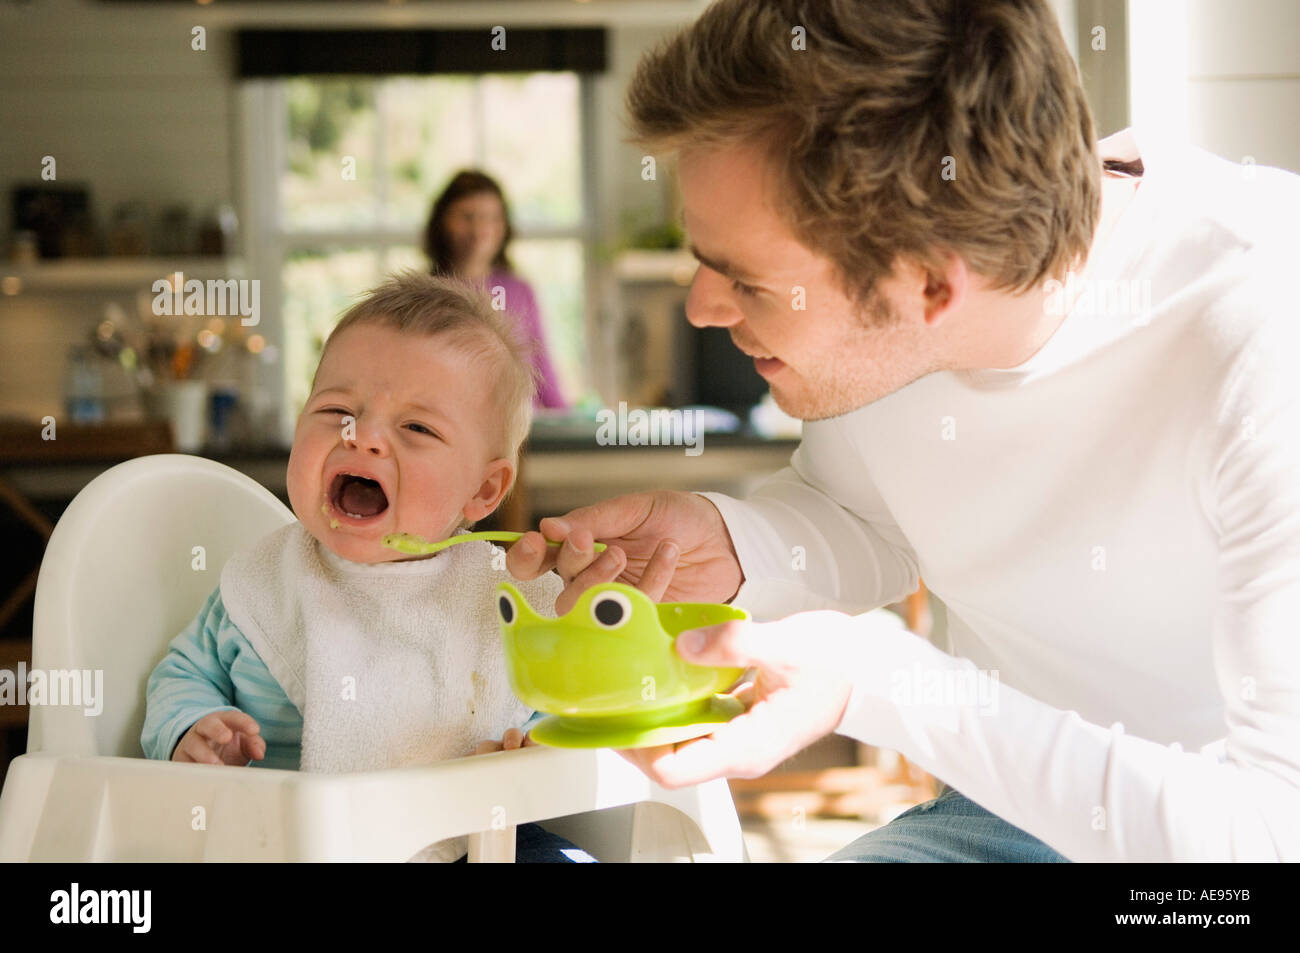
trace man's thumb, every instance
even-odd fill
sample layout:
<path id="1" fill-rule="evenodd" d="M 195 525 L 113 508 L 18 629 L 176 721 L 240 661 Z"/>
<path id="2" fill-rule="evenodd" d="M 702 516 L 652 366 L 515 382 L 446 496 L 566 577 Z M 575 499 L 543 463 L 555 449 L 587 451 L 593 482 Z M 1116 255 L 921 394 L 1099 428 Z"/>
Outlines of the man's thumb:
<path id="1" fill-rule="evenodd" d="M 725 623 L 683 631 L 675 641 L 675 647 L 680 657 L 695 664 L 715 666 L 749 667 L 752 663 L 745 649 L 748 633 L 752 623 L 745 620 L 733 620 Z"/>
<path id="2" fill-rule="evenodd" d="M 580 527 L 589 531 L 595 539 L 621 537 L 644 521 L 649 511 L 648 494 L 625 494 L 573 509 L 559 517 L 571 530 Z"/>

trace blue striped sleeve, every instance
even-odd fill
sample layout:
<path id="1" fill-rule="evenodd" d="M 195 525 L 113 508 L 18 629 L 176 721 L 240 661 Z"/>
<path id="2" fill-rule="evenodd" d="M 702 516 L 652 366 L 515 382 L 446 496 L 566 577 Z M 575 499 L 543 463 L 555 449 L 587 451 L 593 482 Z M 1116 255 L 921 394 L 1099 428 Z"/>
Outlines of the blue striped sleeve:
<path id="1" fill-rule="evenodd" d="M 170 642 L 167 654 L 151 673 L 146 686 L 146 713 L 141 742 L 146 757 L 168 761 L 180 737 L 203 716 L 213 711 L 234 710 L 234 688 L 228 673 L 220 666 L 216 645 L 216 629 L 220 622 L 213 610 L 219 595 L 219 588 L 210 596 L 190 625 Z"/>
<path id="2" fill-rule="evenodd" d="M 146 714 L 141 741 L 146 758 L 170 759 L 177 743 L 195 722 L 212 711 L 242 710 L 256 721 L 267 746 L 265 758 L 250 765 L 297 770 L 300 760 L 302 722 L 301 715 L 246 638 L 229 619 L 217 587 L 189 626 L 171 641 L 167 654 L 155 668 L 147 681 Z"/>

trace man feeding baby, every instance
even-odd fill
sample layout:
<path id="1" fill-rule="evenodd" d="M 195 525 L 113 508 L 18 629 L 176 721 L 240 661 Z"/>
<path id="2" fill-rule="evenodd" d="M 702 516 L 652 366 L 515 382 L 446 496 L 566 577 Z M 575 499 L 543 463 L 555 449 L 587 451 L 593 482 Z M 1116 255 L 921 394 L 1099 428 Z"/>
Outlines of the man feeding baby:
<path id="1" fill-rule="evenodd" d="M 495 587 L 506 575 L 496 547 L 480 539 L 414 558 L 382 545 L 385 535 L 410 532 L 437 541 L 462 532 L 497 509 L 514 484 L 520 447 L 529 432 L 536 379 L 530 354 L 507 312 L 494 310 L 485 292 L 452 279 L 407 272 L 384 283 L 344 314 L 326 342 L 308 400 L 297 422 L 287 473 L 288 492 L 296 520 L 229 558 L 216 589 L 149 677 L 142 744 L 147 757 L 217 765 L 260 766 L 318 772 L 352 772 L 416 766 L 525 744 L 530 711 L 513 696 L 508 685 L 495 610 Z M 521 861 L 591 860 L 570 843 L 533 825 L 521 825 L 516 857 Z M 531 604 L 551 608 L 564 583 L 553 573 L 517 584 Z M 456 861 L 466 853 L 465 837 L 429 845 L 414 860 Z"/>

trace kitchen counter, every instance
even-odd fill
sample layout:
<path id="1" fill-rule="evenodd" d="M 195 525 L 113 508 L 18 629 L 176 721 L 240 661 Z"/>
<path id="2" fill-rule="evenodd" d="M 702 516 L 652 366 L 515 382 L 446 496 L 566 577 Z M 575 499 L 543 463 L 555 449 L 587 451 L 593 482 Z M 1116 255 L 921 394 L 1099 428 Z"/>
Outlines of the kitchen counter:
<path id="1" fill-rule="evenodd" d="M 532 511 L 556 513 L 621 493 L 650 489 L 714 490 L 742 497 L 759 480 L 787 465 L 798 439 L 770 439 L 747 433 L 706 433 L 696 455 L 689 455 L 684 446 L 601 446 L 590 436 L 535 432 L 524 450 L 523 479 Z M 0 455 L 0 478 L 35 503 L 66 503 L 97 475 L 116 463 L 147 452 L 169 452 L 165 446 L 154 444 L 112 446 L 100 439 L 92 452 L 74 453 L 66 442 L 58 455 Z M 285 446 L 253 450 L 205 451 L 201 454 L 242 471 L 287 502 L 285 479 L 289 450 Z"/>

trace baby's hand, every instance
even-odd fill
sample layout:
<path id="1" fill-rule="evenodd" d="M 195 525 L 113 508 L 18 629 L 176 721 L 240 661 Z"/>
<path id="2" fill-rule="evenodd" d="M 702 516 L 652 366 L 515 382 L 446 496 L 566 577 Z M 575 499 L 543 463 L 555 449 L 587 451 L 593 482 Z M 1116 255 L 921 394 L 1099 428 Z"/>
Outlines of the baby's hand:
<path id="1" fill-rule="evenodd" d="M 480 743 L 468 756 L 516 749 L 522 746 L 532 746 L 536 744 L 529 735 L 525 735 L 518 727 L 507 730 L 503 738 L 499 741 L 486 740 Z"/>
<path id="2" fill-rule="evenodd" d="M 266 743 L 259 735 L 260 727 L 252 717 L 239 710 L 213 712 L 203 717 L 188 730 L 177 745 L 172 756 L 172 761 L 183 762 L 243 766 L 250 760 L 263 760 L 266 750 Z"/>

